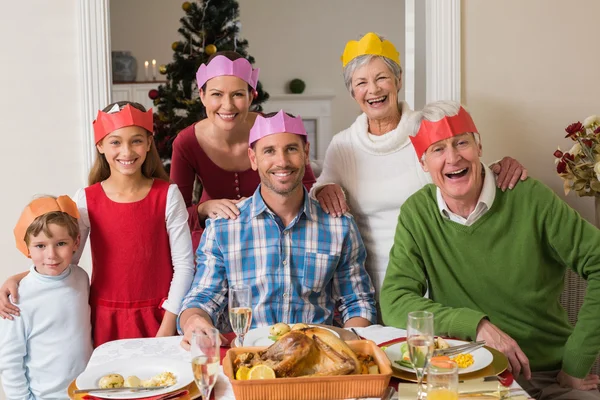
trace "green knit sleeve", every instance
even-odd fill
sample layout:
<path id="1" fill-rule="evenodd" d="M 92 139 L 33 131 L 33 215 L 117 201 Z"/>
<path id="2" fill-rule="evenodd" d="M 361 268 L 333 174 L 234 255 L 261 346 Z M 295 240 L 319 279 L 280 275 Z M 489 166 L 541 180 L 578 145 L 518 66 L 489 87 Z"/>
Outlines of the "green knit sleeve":
<path id="1" fill-rule="evenodd" d="M 572 269 L 583 278 L 587 280 L 588 285 L 583 304 L 579 312 L 577 323 L 564 348 L 562 370 L 573 377 L 582 378 L 588 374 L 600 350 L 600 231 L 581 217 L 578 213 L 563 201 L 544 185 L 538 182 L 534 189 L 535 196 L 541 207 L 546 206 L 547 213 L 543 213 L 543 226 L 550 245 L 563 264 Z"/>
<path id="2" fill-rule="evenodd" d="M 469 340 L 475 338 L 477 325 L 486 315 L 478 311 L 465 308 L 453 308 L 444 306 L 424 297 L 427 289 L 426 270 L 418 241 L 412 234 L 411 224 L 427 222 L 412 220 L 411 216 L 419 217 L 419 210 L 413 209 L 406 203 L 402 208 L 398 221 L 393 246 L 390 253 L 390 259 L 381 291 L 380 298 L 383 322 L 387 325 L 406 329 L 408 313 L 414 311 L 431 311 L 434 315 L 434 327 L 436 335 L 444 335 Z"/>

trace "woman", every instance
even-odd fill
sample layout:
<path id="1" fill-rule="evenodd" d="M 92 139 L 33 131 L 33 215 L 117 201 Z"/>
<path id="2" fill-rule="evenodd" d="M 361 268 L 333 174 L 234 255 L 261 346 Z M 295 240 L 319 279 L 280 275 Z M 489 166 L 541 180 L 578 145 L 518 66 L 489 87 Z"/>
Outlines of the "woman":
<path id="1" fill-rule="evenodd" d="M 399 210 L 404 201 L 423 186 L 431 182 L 429 175 L 423 172 L 409 138 L 412 126 L 409 121 L 412 113 L 407 103 L 398 99 L 398 93 L 402 86 L 402 72 L 398 53 L 391 42 L 384 40 L 374 33 L 367 33 L 358 41 L 348 41 L 342 57 L 344 79 L 347 88 L 363 112 L 350 127 L 334 136 L 327 150 L 321 175 L 311 191 L 311 195 L 316 197 L 326 212 L 338 215 L 351 209 L 357 223 L 368 253 L 366 267 L 373 281 L 378 299 L 388 262 L 389 252 L 392 246 Z M 526 179 L 526 171 L 513 159 L 504 159 L 500 164 L 492 167 L 495 173 L 501 172 L 497 180 L 502 189 L 512 188 L 519 178 Z"/>
<path id="2" fill-rule="evenodd" d="M 242 199 L 253 194 L 260 181 L 258 173 L 252 170 L 248 156 L 248 144 L 249 132 L 258 114 L 249 111 L 258 81 L 258 69 L 253 70 L 250 63 L 239 54 L 231 51 L 217 52 L 204 64 L 198 69 L 197 80 L 201 100 L 206 109 L 207 118 L 181 131 L 174 141 L 171 169 L 171 180 L 178 185 L 188 208 L 189 220 L 194 250 L 198 246 L 206 218 L 220 217 L 235 219 L 239 213 L 236 204 Z M 192 204 L 193 185 L 197 176 L 202 184 L 202 196 L 197 204 Z M 308 165 L 303 182 L 309 191 L 316 178 Z"/>

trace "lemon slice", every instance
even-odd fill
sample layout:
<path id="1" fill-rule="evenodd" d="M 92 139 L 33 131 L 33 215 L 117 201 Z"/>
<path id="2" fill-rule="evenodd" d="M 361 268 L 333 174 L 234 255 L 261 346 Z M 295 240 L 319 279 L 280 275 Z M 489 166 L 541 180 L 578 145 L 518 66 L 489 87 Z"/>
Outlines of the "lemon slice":
<path id="1" fill-rule="evenodd" d="M 253 367 L 248 371 L 248 379 L 252 380 L 261 379 L 272 379 L 276 378 L 274 370 L 268 366 L 264 365 L 257 365 Z"/>
<path id="2" fill-rule="evenodd" d="M 248 377 L 250 370 L 251 369 L 245 366 L 241 366 L 237 371 L 235 376 L 236 380 L 248 380 Z"/>

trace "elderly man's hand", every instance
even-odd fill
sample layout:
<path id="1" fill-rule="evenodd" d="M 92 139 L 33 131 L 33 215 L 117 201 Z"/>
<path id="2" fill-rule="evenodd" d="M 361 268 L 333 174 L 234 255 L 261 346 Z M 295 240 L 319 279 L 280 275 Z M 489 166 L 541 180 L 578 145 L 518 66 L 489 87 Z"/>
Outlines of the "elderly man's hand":
<path id="1" fill-rule="evenodd" d="M 531 379 L 531 372 L 528 358 L 521 349 L 517 342 L 499 328 L 486 319 L 482 319 L 478 326 L 476 340 L 485 340 L 487 345 L 496 349 L 505 354 L 509 361 L 509 370 L 511 371 L 515 378 L 517 378 L 521 372 L 527 380 Z"/>
<path id="2" fill-rule="evenodd" d="M 583 379 L 573 377 L 569 375 L 562 371 L 558 372 L 557 381 L 561 387 L 566 387 L 585 391 L 590 390 L 596 389 L 600 381 L 599 376 L 594 374 L 589 374 Z"/>
<path id="3" fill-rule="evenodd" d="M 339 185 L 335 184 L 328 184 L 321 189 L 316 196 L 317 199 L 325 212 L 335 217 L 338 217 L 349 210 L 344 193 Z"/>
<path id="4" fill-rule="evenodd" d="M 526 180 L 528 175 L 526 168 L 516 160 L 510 157 L 504 157 L 501 161 L 492 165 L 491 169 L 497 176 L 497 185 L 503 192 L 508 188 L 513 189 L 519 179 L 522 180 Z"/>

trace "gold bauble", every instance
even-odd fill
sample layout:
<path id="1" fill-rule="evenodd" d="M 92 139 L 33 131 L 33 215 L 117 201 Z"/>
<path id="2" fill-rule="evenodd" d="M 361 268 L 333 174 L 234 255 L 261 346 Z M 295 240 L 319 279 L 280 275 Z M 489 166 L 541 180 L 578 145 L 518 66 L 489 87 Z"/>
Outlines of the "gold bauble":
<path id="1" fill-rule="evenodd" d="M 173 51 L 177 51 L 178 47 L 180 46 L 180 42 L 177 41 L 172 43 L 172 49 Z"/>
<path id="2" fill-rule="evenodd" d="M 159 73 L 163 75 L 165 75 L 167 72 L 167 66 L 163 64 L 159 66 Z"/>
<path id="3" fill-rule="evenodd" d="M 156 99 L 154 99 L 153 102 L 154 106 L 158 106 L 160 103 L 160 99 L 158 98 Z"/>
<path id="4" fill-rule="evenodd" d="M 205 53 L 210 56 L 211 55 L 217 52 L 217 48 L 214 44 L 210 44 L 205 47 Z"/>
<path id="5" fill-rule="evenodd" d="M 190 11 L 191 7 L 191 3 L 186 1 L 182 5 L 182 9 L 187 12 Z"/>

